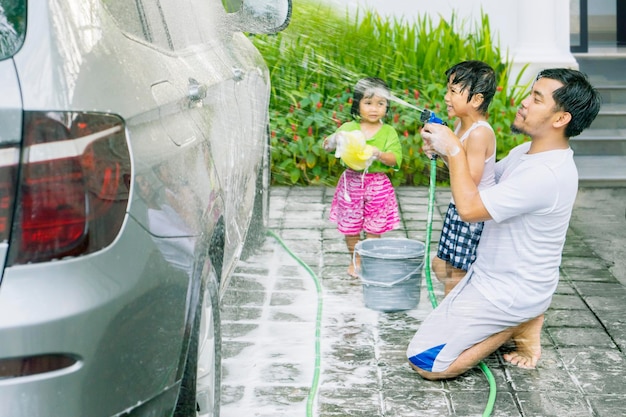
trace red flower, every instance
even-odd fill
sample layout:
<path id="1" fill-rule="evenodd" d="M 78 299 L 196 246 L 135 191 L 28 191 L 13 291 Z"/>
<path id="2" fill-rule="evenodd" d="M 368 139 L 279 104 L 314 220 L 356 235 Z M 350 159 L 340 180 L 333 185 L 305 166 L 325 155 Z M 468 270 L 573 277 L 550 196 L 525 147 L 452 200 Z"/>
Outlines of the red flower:
<path id="1" fill-rule="evenodd" d="M 291 127 L 292 131 L 294 131 L 294 133 L 297 129 L 297 125 L 296 124 L 292 124 Z"/>
<path id="2" fill-rule="evenodd" d="M 299 136 L 298 135 L 294 135 L 293 140 L 293 141 L 297 142 L 299 140 Z"/>
<path id="3" fill-rule="evenodd" d="M 416 89 L 414 89 L 414 96 L 415 100 L 418 100 L 420 95 L 419 91 Z"/>
<path id="4" fill-rule="evenodd" d="M 399 119 L 399 114 L 397 113 L 395 113 L 393 117 L 393 121 L 394 123 L 398 123 Z"/>
<path id="5" fill-rule="evenodd" d="M 307 131 L 308 136 L 313 136 L 313 129 L 310 125 Z"/>
<path id="6" fill-rule="evenodd" d="M 499 92 L 503 90 L 502 86 L 497 86 L 496 91 L 498 91 Z"/>
<path id="7" fill-rule="evenodd" d="M 276 132 L 275 131 L 271 131 L 271 137 L 274 138 L 276 137 Z"/>
<path id="8" fill-rule="evenodd" d="M 405 130 L 403 134 L 405 137 L 409 137 L 409 133 L 408 130 Z"/>
<path id="9" fill-rule="evenodd" d="M 351 104 L 352 104 L 352 100 L 353 102 L 352 97 L 351 97 L 349 98 L 348 99 L 348 103 Z"/>
<path id="10" fill-rule="evenodd" d="M 295 106 L 291 105 L 289 111 L 291 113 L 295 112 L 294 111 L 294 107 Z"/>
<path id="11" fill-rule="evenodd" d="M 316 105 L 317 109 L 320 109 L 322 107 L 322 103 L 320 102 L 319 101 Z"/>
<path id="12" fill-rule="evenodd" d="M 515 106 L 515 103 L 513 98 L 510 99 L 511 106 Z"/>

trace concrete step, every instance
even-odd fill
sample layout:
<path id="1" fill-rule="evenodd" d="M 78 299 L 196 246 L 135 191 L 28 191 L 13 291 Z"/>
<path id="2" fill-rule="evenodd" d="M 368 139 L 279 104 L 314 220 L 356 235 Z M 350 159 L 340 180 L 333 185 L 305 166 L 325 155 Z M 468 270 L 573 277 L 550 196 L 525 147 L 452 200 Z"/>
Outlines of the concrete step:
<path id="1" fill-rule="evenodd" d="M 622 155 L 626 155 L 626 129 L 587 129 L 580 135 L 570 139 L 570 146 L 577 155 L 605 155 L 609 156 Z"/>
<path id="2" fill-rule="evenodd" d="M 626 105 L 626 80 L 621 81 L 625 85 L 618 85 L 617 83 L 609 84 L 605 84 L 597 83 L 592 81 L 593 84 L 600 93 L 604 104 L 622 104 Z M 626 73 L 625 76 L 626 79 Z"/>
<path id="3" fill-rule="evenodd" d="M 603 55 L 581 54 L 574 54 L 580 70 L 588 75 L 590 79 L 594 84 L 603 83 L 613 84 L 615 82 L 623 85 L 624 81 L 624 72 L 626 68 L 626 56 L 622 55 Z"/>
<path id="4" fill-rule="evenodd" d="M 591 125 L 589 129 L 626 129 L 626 104 L 619 103 L 603 102 L 600 111 L 598 115 Z"/>
<path id="5" fill-rule="evenodd" d="M 626 186 L 626 156 L 612 156 L 606 155 L 602 156 L 592 155 L 578 155 L 574 154 L 574 160 L 578 169 L 579 177 L 579 186 L 584 187 L 622 187 Z"/>
<path id="6" fill-rule="evenodd" d="M 588 75 L 591 82 L 599 91 L 602 96 L 603 102 L 600 112 L 590 127 L 579 136 L 570 139 L 570 145 L 575 152 L 574 157 L 579 173 L 579 182 L 581 186 L 626 186 L 626 55 L 611 55 L 575 54 L 580 70 Z"/>

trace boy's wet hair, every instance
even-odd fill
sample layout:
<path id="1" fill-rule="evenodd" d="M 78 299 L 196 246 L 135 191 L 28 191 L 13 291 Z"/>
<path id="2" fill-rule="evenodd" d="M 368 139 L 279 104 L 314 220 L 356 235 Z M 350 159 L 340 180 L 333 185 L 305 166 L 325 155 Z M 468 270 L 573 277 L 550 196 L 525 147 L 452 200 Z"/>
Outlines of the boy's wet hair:
<path id="1" fill-rule="evenodd" d="M 483 114 L 486 114 L 489 106 L 496 92 L 497 84 L 495 70 L 490 66 L 484 62 L 476 60 L 467 60 L 459 63 L 449 68 L 446 72 L 447 82 L 452 84 L 461 86 L 461 91 L 468 90 L 468 102 L 477 94 L 482 94 L 483 101 L 477 110 Z"/>
<path id="2" fill-rule="evenodd" d="M 376 95 L 383 97 L 387 100 L 387 104 L 386 113 L 388 113 L 390 108 L 390 100 L 391 94 L 390 89 L 385 81 L 376 77 L 367 77 L 359 80 L 356 84 L 354 88 L 352 105 L 350 113 L 356 121 L 360 116 L 359 110 L 360 102 L 363 98 L 370 98 Z"/>
<path id="3" fill-rule="evenodd" d="M 579 135 L 582 131 L 589 127 L 599 112 L 601 105 L 601 96 L 597 90 L 591 85 L 586 75 L 579 71 L 566 68 L 553 68 L 551 69 L 545 69 L 539 72 L 536 79 L 545 78 L 552 79 L 561 82 L 563 86 L 553 91 L 552 96 L 556 104 L 556 111 L 564 111 L 571 114 L 571 119 L 566 128 L 565 135 L 568 138 Z"/>

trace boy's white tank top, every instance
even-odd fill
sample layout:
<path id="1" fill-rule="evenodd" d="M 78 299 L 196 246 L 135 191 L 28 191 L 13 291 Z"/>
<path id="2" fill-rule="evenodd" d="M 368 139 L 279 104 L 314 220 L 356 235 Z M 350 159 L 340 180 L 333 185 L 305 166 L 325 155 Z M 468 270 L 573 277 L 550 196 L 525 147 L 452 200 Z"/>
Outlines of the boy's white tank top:
<path id="1" fill-rule="evenodd" d="M 481 190 L 495 185 L 495 164 L 496 148 L 495 137 L 494 139 L 494 153 L 485 160 L 485 164 L 481 180 L 478 185 L 478 189 Z M 481 126 L 487 127 L 493 131 L 493 129 L 488 122 L 484 121 L 476 121 L 460 138 L 460 142 L 463 143 L 468 137 L 471 132 L 478 127 Z M 455 130 L 455 134 L 458 134 L 461 124 L 459 123 Z M 452 197 L 451 201 L 454 203 L 454 199 Z"/>

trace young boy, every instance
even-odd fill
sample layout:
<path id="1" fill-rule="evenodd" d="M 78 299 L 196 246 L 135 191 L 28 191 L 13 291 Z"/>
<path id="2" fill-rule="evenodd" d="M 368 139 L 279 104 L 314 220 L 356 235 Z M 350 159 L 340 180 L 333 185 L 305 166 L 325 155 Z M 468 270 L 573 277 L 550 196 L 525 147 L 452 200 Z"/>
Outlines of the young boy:
<path id="1" fill-rule="evenodd" d="M 454 129 L 464 148 L 472 180 L 481 190 L 495 184 L 494 169 L 495 165 L 496 139 L 493 130 L 487 121 L 487 111 L 497 87 L 495 71 L 484 62 L 472 60 L 458 63 L 447 70 L 447 92 L 444 98 L 449 119 L 456 118 Z M 446 214 L 438 247 L 437 255 L 432 262 L 432 269 L 438 280 L 444 284 L 444 294 L 447 295 L 450 291 L 464 276 L 476 257 L 475 252 L 484 226 L 483 222 L 470 223 L 462 221 L 456 209 L 454 199 L 452 198 Z"/>

